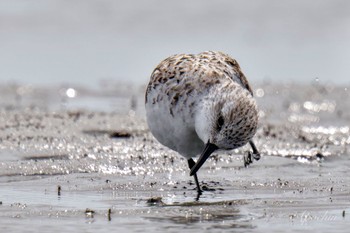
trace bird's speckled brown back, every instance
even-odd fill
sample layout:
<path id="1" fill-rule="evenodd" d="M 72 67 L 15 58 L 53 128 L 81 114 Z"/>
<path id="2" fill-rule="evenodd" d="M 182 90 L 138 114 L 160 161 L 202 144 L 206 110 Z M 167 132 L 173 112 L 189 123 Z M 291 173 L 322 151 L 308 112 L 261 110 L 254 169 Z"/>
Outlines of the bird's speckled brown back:
<path id="1" fill-rule="evenodd" d="M 210 85 L 216 82 L 220 82 L 223 77 L 230 79 L 237 83 L 249 91 L 253 96 L 253 92 L 245 76 L 241 70 L 239 65 L 236 60 L 221 52 L 207 51 L 196 55 L 192 54 L 179 54 L 171 56 L 161 62 L 154 70 L 151 76 L 152 83 L 151 81 L 147 88 L 145 99 L 146 103 L 149 101 L 148 96 L 149 92 L 153 89 L 156 89 L 158 85 L 168 83 L 176 88 L 176 83 L 185 82 L 186 94 L 190 94 L 194 89 L 199 90 L 198 87 L 193 87 L 192 82 L 186 82 L 186 77 L 211 77 L 217 81 L 210 80 L 202 82 L 203 88 L 208 88 L 204 85 Z M 157 103 L 157 99 L 152 99 L 153 103 Z M 171 96 L 176 102 L 177 97 Z"/>

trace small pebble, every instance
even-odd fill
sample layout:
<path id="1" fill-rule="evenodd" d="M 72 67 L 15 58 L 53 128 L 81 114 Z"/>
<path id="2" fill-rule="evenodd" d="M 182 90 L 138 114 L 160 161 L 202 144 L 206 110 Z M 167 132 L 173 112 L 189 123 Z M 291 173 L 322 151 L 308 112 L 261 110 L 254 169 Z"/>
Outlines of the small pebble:
<path id="1" fill-rule="evenodd" d="M 92 215 L 96 212 L 88 208 L 87 207 L 85 211 L 86 217 L 88 217 L 93 218 L 94 216 Z"/>
<path id="2" fill-rule="evenodd" d="M 155 206 L 159 206 L 164 204 L 162 201 L 162 197 L 151 197 L 153 198 L 149 198 L 146 202 L 148 205 Z"/>

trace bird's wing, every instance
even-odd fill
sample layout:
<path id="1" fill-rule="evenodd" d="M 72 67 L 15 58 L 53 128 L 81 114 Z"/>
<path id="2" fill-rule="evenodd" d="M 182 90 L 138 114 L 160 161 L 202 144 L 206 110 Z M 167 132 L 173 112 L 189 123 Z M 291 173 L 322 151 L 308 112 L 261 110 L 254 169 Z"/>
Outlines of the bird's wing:
<path id="1" fill-rule="evenodd" d="M 200 54 L 199 55 L 199 56 L 209 60 L 212 64 L 213 63 L 216 68 L 220 69 L 220 71 L 224 73 L 228 76 L 234 81 L 239 83 L 240 85 L 246 89 L 253 95 L 253 92 L 251 87 L 246 77 L 241 70 L 239 65 L 237 61 L 226 54 L 221 52 L 207 51 Z"/>

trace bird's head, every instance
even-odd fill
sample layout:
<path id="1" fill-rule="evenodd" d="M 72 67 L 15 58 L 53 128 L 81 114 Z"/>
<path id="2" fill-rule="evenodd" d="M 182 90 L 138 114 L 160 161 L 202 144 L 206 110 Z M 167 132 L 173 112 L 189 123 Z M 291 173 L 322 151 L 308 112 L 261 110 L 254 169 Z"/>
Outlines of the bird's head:
<path id="1" fill-rule="evenodd" d="M 248 91 L 241 89 L 238 91 L 234 91 L 224 96 L 220 94 L 220 98 L 212 96 L 207 99 L 203 100 L 196 113 L 195 122 L 195 128 L 197 133 L 200 138 L 206 145 L 195 167 L 192 168 L 191 175 L 195 174 L 212 152 L 218 149 L 231 150 L 243 146 L 253 137 L 256 132 L 258 120 L 258 112 L 256 103 L 254 99 Z"/>

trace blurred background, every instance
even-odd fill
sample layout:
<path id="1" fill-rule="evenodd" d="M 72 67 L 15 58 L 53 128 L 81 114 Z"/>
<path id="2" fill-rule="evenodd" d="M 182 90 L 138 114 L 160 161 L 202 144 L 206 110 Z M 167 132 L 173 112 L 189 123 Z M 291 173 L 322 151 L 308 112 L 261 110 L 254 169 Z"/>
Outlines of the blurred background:
<path id="1" fill-rule="evenodd" d="M 238 60 L 245 74 L 251 82 L 261 82 L 265 81 L 309 83 L 318 80 L 335 84 L 350 84 L 350 0 L 288 1 L 266 0 L 215 0 L 181 0 L 173 1 L 151 0 L 146 1 L 98 0 L 0 0 L 0 83 L 12 82 L 37 85 L 77 84 L 91 88 L 104 82 L 112 81 L 121 83 L 146 84 L 153 69 L 161 60 L 174 53 L 196 53 L 206 50 L 218 50 L 226 52 Z"/>

